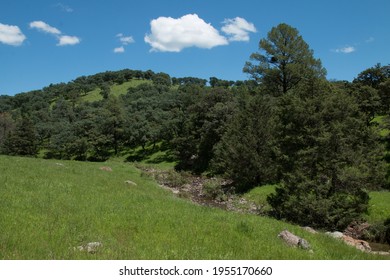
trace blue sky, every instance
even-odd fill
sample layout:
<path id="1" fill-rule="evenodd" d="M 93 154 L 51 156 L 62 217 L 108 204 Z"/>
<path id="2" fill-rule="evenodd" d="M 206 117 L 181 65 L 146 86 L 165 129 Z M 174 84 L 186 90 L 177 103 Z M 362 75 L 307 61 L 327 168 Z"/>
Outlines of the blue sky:
<path id="1" fill-rule="evenodd" d="M 240 80 L 249 78 L 241 70 L 252 52 L 258 51 L 258 43 L 272 27 L 283 22 L 297 28 L 314 53 L 315 58 L 320 58 L 328 73 L 328 79 L 351 80 L 361 71 L 378 63 L 385 65 L 390 64 L 390 1 L 386 0 L 329 0 L 325 1 L 295 0 L 264 1 L 260 0 L 219 1 L 203 0 L 167 0 L 163 1 L 101 0 L 2 0 L 0 4 L 0 94 L 13 94 L 41 88 L 52 83 L 67 82 L 83 75 L 89 75 L 108 70 L 114 71 L 126 68 L 168 73 L 175 77 L 193 76 L 207 79 L 212 76 L 229 80 Z"/>

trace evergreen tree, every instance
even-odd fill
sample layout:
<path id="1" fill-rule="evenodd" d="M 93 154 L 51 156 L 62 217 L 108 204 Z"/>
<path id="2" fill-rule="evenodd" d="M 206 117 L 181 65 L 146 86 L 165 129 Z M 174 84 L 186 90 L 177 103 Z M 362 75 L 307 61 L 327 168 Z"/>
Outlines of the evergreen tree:
<path id="1" fill-rule="evenodd" d="M 266 96 L 257 96 L 252 98 L 246 97 L 244 105 L 242 106 L 229 124 L 225 133 L 215 150 L 216 157 L 213 160 L 213 167 L 216 172 L 225 174 L 228 178 L 232 179 L 238 191 L 246 191 L 255 186 L 275 182 L 277 169 L 274 150 L 275 142 L 276 115 L 275 110 L 276 106 L 275 101 L 272 97 Z"/>
<path id="2" fill-rule="evenodd" d="M 234 109 L 234 102 L 228 90 L 221 88 L 216 89 L 192 96 L 192 103 L 186 109 L 183 122 L 180 125 L 178 133 L 172 141 L 174 151 L 178 159 L 177 169 L 184 169 L 191 170 L 197 173 L 202 173 L 208 169 L 211 160 L 214 156 L 214 147 L 220 140 L 224 132 L 226 124 L 230 118 Z"/>
<path id="3" fill-rule="evenodd" d="M 377 138 L 378 133 L 371 126 L 367 126 L 364 114 L 360 113 L 356 100 L 345 92 L 320 92 L 313 95 L 300 95 L 292 93 L 282 97 L 279 116 L 280 120 L 280 125 L 278 129 L 278 147 L 279 153 L 281 186 L 276 189 L 276 194 L 271 195 L 268 200 L 272 207 L 276 217 L 283 218 L 298 224 L 330 229 L 342 229 L 352 221 L 359 219 L 368 207 L 368 189 L 376 189 L 384 186 L 385 180 L 385 166 L 382 159 L 384 151 Z"/>
<path id="4" fill-rule="evenodd" d="M 36 156 L 38 152 L 38 147 L 36 139 L 36 131 L 33 123 L 28 117 L 24 116 L 16 122 L 16 126 L 14 131 L 8 134 L 3 144 L 3 153 L 6 154 L 11 155 L 32 156 Z"/>
<path id="5" fill-rule="evenodd" d="M 260 52 L 253 53 L 250 57 L 250 61 L 246 62 L 243 71 L 251 75 L 253 79 L 262 84 L 271 94 L 278 95 L 285 93 L 292 89 L 301 82 L 310 82 L 312 79 L 325 78 L 326 71 L 322 66 L 320 60 L 313 57 L 313 52 L 296 29 L 286 24 L 282 23 L 277 26 L 272 28 L 268 34 L 266 39 L 261 39 L 259 45 Z"/>
<path id="6" fill-rule="evenodd" d="M 8 113 L 0 113 L 0 150 L 5 140 L 10 133 L 14 130 L 14 122 L 10 114 Z"/>

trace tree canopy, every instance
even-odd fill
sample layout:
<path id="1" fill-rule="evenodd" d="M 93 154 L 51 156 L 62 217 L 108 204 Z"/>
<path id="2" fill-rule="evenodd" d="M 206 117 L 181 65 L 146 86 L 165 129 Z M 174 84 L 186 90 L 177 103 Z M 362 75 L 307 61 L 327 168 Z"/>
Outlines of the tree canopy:
<path id="1" fill-rule="evenodd" d="M 314 78 L 324 78 L 326 73 L 319 59 L 315 59 L 312 51 L 299 33 L 297 29 L 290 26 L 284 23 L 282 23 L 277 26 L 272 28 L 266 38 L 260 40 L 259 45 L 260 52 L 251 53 L 250 61 L 246 62 L 243 71 L 249 75 L 258 82 L 262 84 L 268 89 L 275 94 L 285 93 L 296 86 L 300 82 L 306 82 Z"/>

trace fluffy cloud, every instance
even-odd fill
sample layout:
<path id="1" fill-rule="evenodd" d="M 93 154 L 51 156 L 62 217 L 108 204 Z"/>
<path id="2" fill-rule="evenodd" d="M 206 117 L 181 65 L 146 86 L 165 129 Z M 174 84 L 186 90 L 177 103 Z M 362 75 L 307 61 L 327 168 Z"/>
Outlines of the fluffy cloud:
<path id="1" fill-rule="evenodd" d="M 228 40 L 217 31 L 212 25 L 207 23 L 195 14 L 189 14 L 180 18 L 160 17 L 151 21 L 151 33 L 146 35 L 144 38 L 145 42 L 151 45 L 152 51 L 173 52 L 179 52 L 185 48 L 192 47 L 196 47 L 210 49 L 214 47 L 228 44 Z"/>
<path id="2" fill-rule="evenodd" d="M 55 35 L 59 35 L 62 33 L 57 28 L 53 27 L 42 21 L 35 21 L 30 23 L 30 28 L 34 28 L 40 31 L 51 34 Z"/>
<path id="3" fill-rule="evenodd" d="M 64 35 L 57 38 L 59 39 L 59 43 L 56 45 L 59 46 L 74 45 L 79 44 L 81 40 L 78 37 L 74 36 L 70 36 Z"/>
<path id="4" fill-rule="evenodd" d="M 343 53 L 348 54 L 356 51 L 356 48 L 352 46 L 345 46 L 347 47 L 340 48 L 333 50 L 337 53 Z"/>
<path id="5" fill-rule="evenodd" d="M 0 23 L 0 43 L 1 43 L 14 46 L 19 46 L 23 43 L 26 38 L 27 37 L 23 34 L 18 26 L 8 25 Z"/>
<path id="6" fill-rule="evenodd" d="M 30 23 L 30 28 L 36 29 L 43 32 L 50 34 L 55 36 L 58 40 L 57 46 L 75 45 L 80 43 L 81 39 L 75 36 L 71 36 L 65 35 L 58 29 L 54 27 L 53 27 L 46 23 L 42 21 L 35 21 Z"/>
<path id="7" fill-rule="evenodd" d="M 239 17 L 237 17 L 233 19 L 226 19 L 223 23 L 225 24 L 224 25 L 221 30 L 226 34 L 231 37 L 229 37 L 229 41 L 249 41 L 249 32 L 255 32 L 257 31 L 253 23 L 250 23 L 244 19 Z"/>
<path id="8" fill-rule="evenodd" d="M 124 47 L 122 46 L 120 47 L 118 47 L 113 50 L 114 53 L 124 53 L 125 51 Z"/>

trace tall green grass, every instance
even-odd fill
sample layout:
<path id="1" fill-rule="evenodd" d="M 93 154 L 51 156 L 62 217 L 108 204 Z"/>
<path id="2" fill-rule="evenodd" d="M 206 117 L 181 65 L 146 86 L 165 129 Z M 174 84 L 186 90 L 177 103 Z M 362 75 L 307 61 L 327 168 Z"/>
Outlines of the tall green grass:
<path id="1" fill-rule="evenodd" d="M 250 215 L 227 212 L 217 209 L 195 205 L 191 202 L 176 197 L 168 190 L 161 188 L 149 178 L 142 175 L 133 165 L 119 162 L 97 163 L 89 163 L 70 161 L 62 161 L 0 156 L 0 259 L 382 259 L 386 257 L 363 253 L 338 241 L 321 234 L 311 234 L 298 227 L 268 218 Z M 312 244 L 313 253 L 299 249 L 287 247 L 276 235 L 285 228 L 308 240 Z M 104 245 L 94 254 L 76 250 L 77 246 L 96 241 Z M 98 168 L 104 165 L 109 166 L 113 171 L 103 171 Z M 137 185 L 126 183 L 129 179 Z"/>
<path id="2" fill-rule="evenodd" d="M 366 219 L 371 223 L 380 222 L 390 218 L 390 192 L 388 191 L 374 191 L 370 193 L 369 213 L 366 217 Z"/>

